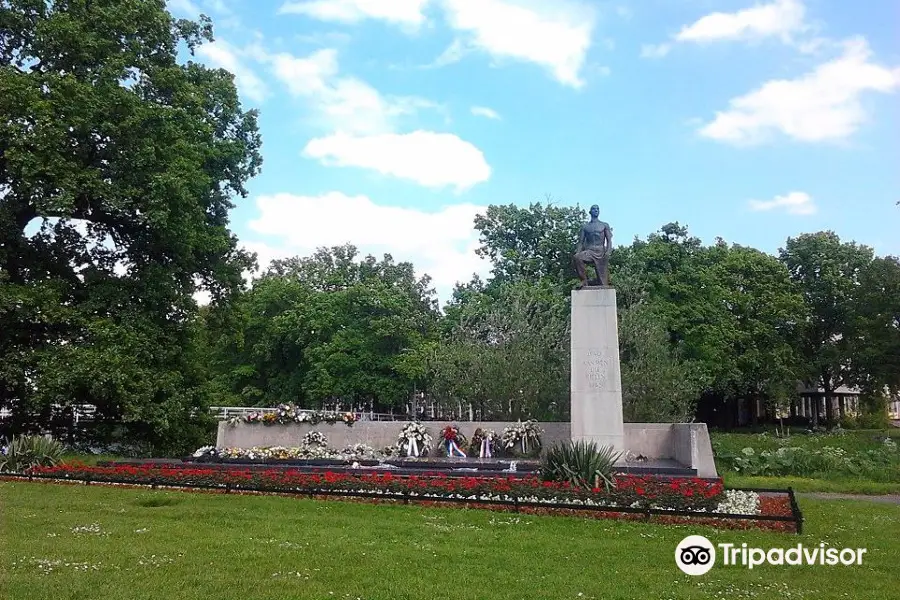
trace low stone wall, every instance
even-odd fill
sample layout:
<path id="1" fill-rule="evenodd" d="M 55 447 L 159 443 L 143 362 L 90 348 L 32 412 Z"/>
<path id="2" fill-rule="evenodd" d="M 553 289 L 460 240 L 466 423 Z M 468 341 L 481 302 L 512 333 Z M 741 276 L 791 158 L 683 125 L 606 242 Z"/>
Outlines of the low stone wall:
<path id="1" fill-rule="evenodd" d="M 320 423 L 314 426 L 307 423 L 280 425 L 269 425 L 241 423 L 233 426 L 223 422 L 219 423 L 216 447 L 235 447 L 246 448 L 256 446 L 279 446 L 292 447 L 301 445 L 304 435 L 311 431 L 319 431 L 326 436 L 330 447 L 339 449 L 358 443 L 362 443 L 377 449 L 396 445 L 400 431 L 405 422 L 401 421 L 359 421 L 349 427 L 343 423 L 330 424 Z M 465 437 L 470 438 L 477 428 L 492 429 L 499 435 L 505 427 L 513 425 L 513 422 L 488 422 L 428 421 L 423 423 L 436 442 L 440 431 L 448 425 L 458 425 Z M 542 442 L 546 446 L 569 439 L 570 426 L 568 422 L 539 423 L 544 432 Z"/>
<path id="2" fill-rule="evenodd" d="M 315 430 L 324 434 L 332 448 L 343 448 L 360 442 L 377 449 L 395 445 L 404 421 L 360 421 L 349 427 L 342 423 L 331 424 L 321 423 L 314 426 L 309 424 L 268 425 L 240 423 L 232 426 L 224 422 L 219 422 L 216 446 L 244 448 L 277 446 L 294 447 L 301 445 L 305 433 Z M 625 449 L 635 455 L 643 455 L 652 459 L 670 459 L 695 469 L 700 477 L 717 477 L 709 435 L 705 423 L 660 424 L 650 423 L 624 423 Z M 468 422 L 428 421 L 423 423 L 434 438 L 446 425 L 458 425 L 464 435 L 470 439 L 476 428 L 492 429 L 499 434 L 513 422 Z M 571 439 L 570 422 L 540 422 L 540 426 L 544 431 L 542 442 L 545 448 Z"/>

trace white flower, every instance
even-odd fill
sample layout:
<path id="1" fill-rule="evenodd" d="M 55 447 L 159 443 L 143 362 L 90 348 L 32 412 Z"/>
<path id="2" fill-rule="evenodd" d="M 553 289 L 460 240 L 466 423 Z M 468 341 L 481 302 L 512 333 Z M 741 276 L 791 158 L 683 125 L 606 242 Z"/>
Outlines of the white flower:
<path id="1" fill-rule="evenodd" d="M 726 499 L 719 503 L 715 511 L 719 513 L 750 515 L 760 514 L 759 497 L 758 493 L 750 491 L 730 490 L 725 490 Z"/>

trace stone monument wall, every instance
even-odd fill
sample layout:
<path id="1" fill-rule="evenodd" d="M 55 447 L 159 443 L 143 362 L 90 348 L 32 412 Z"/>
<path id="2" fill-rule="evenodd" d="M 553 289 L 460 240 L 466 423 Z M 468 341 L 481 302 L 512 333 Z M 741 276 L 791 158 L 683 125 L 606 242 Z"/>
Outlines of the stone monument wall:
<path id="1" fill-rule="evenodd" d="M 216 446 L 244 448 L 278 446 L 299 446 L 305 434 L 314 430 L 324 433 L 331 447 L 341 448 L 362 442 L 376 449 L 396 444 L 403 421 L 361 421 L 349 427 L 341 423 L 332 425 L 321 423 L 315 426 L 308 424 L 270 425 L 240 423 L 235 425 L 219 422 Z M 625 449 L 634 455 L 640 455 L 656 459 L 670 459 L 695 469 L 700 477 L 716 477 L 716 471 L 706 425 L 702 423 L 674 424 L 624 423 Z M 499 434 L 511 422 L 462 422 L 428 421 L 423 423 L 435 438 L 446 425 L 457 424 L 469 439 L 476 428 L 492 429 Z M 565 443 L 571 440 L 570 422 L 540 422 L 540 426 L 544 431 L 542 442 L 545 448 L 559 442 Z"/>

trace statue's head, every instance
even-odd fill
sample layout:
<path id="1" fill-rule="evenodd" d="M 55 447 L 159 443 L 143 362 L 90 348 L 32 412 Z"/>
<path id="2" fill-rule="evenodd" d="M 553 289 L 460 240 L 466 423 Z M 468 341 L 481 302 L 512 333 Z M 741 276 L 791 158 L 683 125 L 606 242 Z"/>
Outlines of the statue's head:
<path id="1" fill-rule="evenodd" d="M 599 214 L 599 206 L 595 204 L 590 207 L 589 213 L 592 218 L 597 218 Z"/>

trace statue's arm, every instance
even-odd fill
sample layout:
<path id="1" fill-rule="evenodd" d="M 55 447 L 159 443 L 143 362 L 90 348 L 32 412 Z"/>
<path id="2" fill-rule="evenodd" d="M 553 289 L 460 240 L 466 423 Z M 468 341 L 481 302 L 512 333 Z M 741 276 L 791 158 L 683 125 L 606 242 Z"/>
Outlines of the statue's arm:
<path id="1" fill-rule="evenodd" d="M 584 249 L 585 232 L 583 227 L 580 231 L 578 241 L 576 245 L 576 253 L 582 252 Z"/>
<path id="2" fill-rule="evenodd" d="M 607 225 L 604 230 L 604 244 L 607 251 L 611 251 L 612 247 L 612 232 L 611 228 Z"/>

